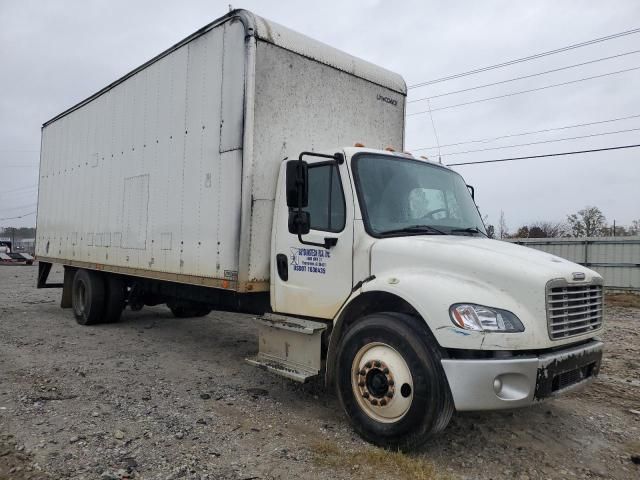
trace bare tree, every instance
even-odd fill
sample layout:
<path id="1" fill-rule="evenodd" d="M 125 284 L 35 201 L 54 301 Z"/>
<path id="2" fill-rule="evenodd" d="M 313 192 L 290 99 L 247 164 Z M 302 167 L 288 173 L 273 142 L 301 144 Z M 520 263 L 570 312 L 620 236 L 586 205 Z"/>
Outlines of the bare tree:
<path id="1" fill-rule="evenodd" d="M 633 227 L 629 227 L 629 229 L 622 225 L 617 225 L 615 222 L 611 225 L 605 226 L 602 231 L 602 235 L 607 236 L 620 236 L 618 237 L 633 235 L 630 230 Z"/>
<path id="2" fill-rule="evenodd" d="M 564 222 L 541 221 L 534 222 L 529 225 L 529 237 L 534 238 L 552 238 L 566 236 L 570 232 L 568 227 Z"/>
<path id="3" fill-rule="evenodd" d="M 588 206 L 576 213 L 570 215 L 566 218 L 571 229 L 572 235 L 576 237 L 589 237 L 602 235 L 603 230 L 606 226 L 606 218 L 599 208 L 592 206 Z"/>
<path id="4" fill-rule="evenodd" d="M 502 239 L 508 236 L 508 229 L 505 218 L 504 211 L 501 210 L 500 214 L 499 227 L 499 238 Z"/>
<path id="5" fill-rule="evenodd" d="M 516 238 L 529 238 L 529 227 L 526 225 L 519 227 L 515 234 L 511 237 Z"/>

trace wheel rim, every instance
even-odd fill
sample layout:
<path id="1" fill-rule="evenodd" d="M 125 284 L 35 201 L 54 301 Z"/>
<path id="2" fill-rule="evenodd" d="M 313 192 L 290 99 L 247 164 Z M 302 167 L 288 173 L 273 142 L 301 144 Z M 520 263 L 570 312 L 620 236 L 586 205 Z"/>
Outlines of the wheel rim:
<path id="1" fill-rule="evenodd" d="M 86 289 L 84 282 L 78 282 L 75 293 L 75 300 L 74 305 L 76 312 L 79 316 L 83 316 L 85 311 Z"/>
<path id="2" fill-rule="evenodd" d="M 407 413 L 412 404 L 414 387 L 411 372 L 406 362 L 400 353 L 389 345 L 375 342 L 365 345 L 357 353 L 352 363 L 351 378 L 353 394 L 362 410 L 370 417 L 379 422 L 388 423 L 397 422 Z"/>

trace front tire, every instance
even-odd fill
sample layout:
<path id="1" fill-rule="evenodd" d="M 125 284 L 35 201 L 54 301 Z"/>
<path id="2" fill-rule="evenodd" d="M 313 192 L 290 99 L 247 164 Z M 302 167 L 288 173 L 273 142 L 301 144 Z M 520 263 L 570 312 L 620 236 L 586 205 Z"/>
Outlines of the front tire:
<path id="1" fill-rule="evenodd" d="M 340 342 L 337 355 L 337 391 L 339 400 L 347 416 L 358 433 L 369 442 L 390 449 L 410 450 L 424 443 L 429 437 L 445 428 L 453 412 L 453 404 L 445 375 L 440 363 L 440 356 L 432 341 L 414 318 L 408 315 L 393 313 L 377 313 L 365 317 L 350 327 Z"/>
<path id="2" fill-rule="evenodd" d="M 83 269 L 78 269 L 75 274 L 72 285 L 72 309 L 77 322 L 81 325 L 94 325 L 102 322 L 104 315 L 105 285 L 103 276 L 97 272 Z"/>

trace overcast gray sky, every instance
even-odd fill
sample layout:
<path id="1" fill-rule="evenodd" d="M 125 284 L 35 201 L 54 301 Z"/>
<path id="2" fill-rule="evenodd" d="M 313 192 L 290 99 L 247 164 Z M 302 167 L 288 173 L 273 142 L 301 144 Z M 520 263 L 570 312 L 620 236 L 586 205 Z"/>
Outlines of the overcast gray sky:
<path id="1" fill-rule="evenodd" d="M 0 218 L 18 216 L 35 210 L 41 123 L 100 89 L 189 34 L 228 11 L 229 2 L 212 1 L 112 0 L 18 1 L 0 0 Z M 345 51 L 402 74 L 409 85 L 640 27 L 640 2 L 634 0 L 609 2 L 593 1 L 396 1 L 370 0 L 355 2 L 326 0 L 322 2 L 248 1 L 233 3 L 234 8 L 245 8 Z M 640 66 L 640 52 L 609 60 L 487 88 L 432 99 L 433 121 L 441 145 L 640 115 L 640 69 L 511 97 L 441 110 L 437 108 Z M 640 148 L 608 152 L 503 163 L 454 167 L 476 186 L 479 208 L 496 225 L 502 209 L 511 230 L 528 221 L 561 219 L 586 205 L 600 206 L 609 221 L 626 224 L 640 217 Z M 573 140 L 453 155 L 444 154 L 640 128 L 639 118 L 492 141 L 441 148 L 443 163 L 473 161 L 640 143 L 640 130 Z M 409 101 L 566 66 L 640 49 L 640 33 L 479 74 L 410 90 Z M 428 113 L 408 117 L 406 143 L 409 150 L 438 144 Z M 34 225 L 35 215 L 23 219 L 0 221 L 0 225 Z M 427 110 L 427 101 L 409 103 L 408 113 Z M 437 158 L 437 148 L 419 152 Z"/>

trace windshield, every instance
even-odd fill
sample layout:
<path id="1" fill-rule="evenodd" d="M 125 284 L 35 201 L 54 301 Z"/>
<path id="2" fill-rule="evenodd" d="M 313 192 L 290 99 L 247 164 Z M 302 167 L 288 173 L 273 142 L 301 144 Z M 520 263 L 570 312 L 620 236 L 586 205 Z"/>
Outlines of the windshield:
<path id="1" fill-rule="evenodd" d="M 477 209 L 462 177 L 451 170 L 421 161 L 381 155 L 361 154 L 354 158 L 353 167 L 360 204 L 369 233 L 378 236 L 388 234 L 418 234 L 422 233 L 471 235 L 475 233 L 486 235 L 485 229 Z"/>

